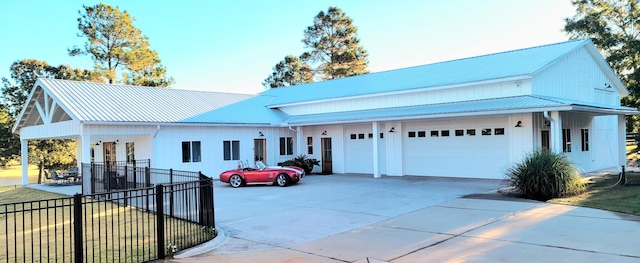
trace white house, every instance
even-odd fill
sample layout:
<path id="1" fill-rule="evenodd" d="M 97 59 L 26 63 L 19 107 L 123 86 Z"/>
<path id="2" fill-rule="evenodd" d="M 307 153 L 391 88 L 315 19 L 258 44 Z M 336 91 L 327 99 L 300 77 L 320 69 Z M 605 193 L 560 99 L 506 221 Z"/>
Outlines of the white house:
<path id="1" fill-rule="evenodd" d="M 150 159 L 152 167 L 196 171 L 215 177 L 224 170 L 236 167 L 239 161 L 262 159 L 273 164 L 304 154 L 322 161 L 314 172 L 371 174 L 375 177 L 413 175 L 485 178 L 503 178 L 505 169 L 535 148 L 547 147 L 557 152 L 565 152 L 584 172 L 625 165 L 624 116 L 637 113 L 636 109 L 620 106 L 620 98 L 629 93 L 589 39 L 561 43 L 308 84 L 267 90 L 257 95 L 249 95 L 164 89 L 47 79 L 37 81 L 14 127 L 21 137 L 23 161 L 27 159 L 27 140 L 48 138 L 69 138 L 78 140 L 78 163 L 101 162 L 107 160 Z M 23 183 L 26 184 L 27 162 L 23 162 Z"/>

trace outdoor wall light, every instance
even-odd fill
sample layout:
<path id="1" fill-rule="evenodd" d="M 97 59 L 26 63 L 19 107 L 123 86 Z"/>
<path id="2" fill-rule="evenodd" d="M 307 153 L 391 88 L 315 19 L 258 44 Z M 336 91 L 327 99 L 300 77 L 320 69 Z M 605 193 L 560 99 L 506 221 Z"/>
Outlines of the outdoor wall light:
<path id="1" fill-rule="evenodd" d="M 260 131 L 259 132 L 259 136 L 262 137 L 265 135 Z"/>
<path id="2" fill-rule="evenodd" d="M 515 126 L 516 127 L 522 127 L 522 122 L 520 121 L 519 120 Z"/>
<path id="3" fill-rule="evenodd" d="M 322 132 L 321 135 L 327 135 L 327 131 L 326 130 Z"/>
<path id="4" fill-rule="evenodd" d="M 95 145 L 98 146 L 101 144 L 101 141 L 98 142 L 97 141 Z"/>
<path id="5" fill-rule="evenodd" d="M 391 133 L 395 132 L 395 128 L 394 127 L 390 127 L 392 128 L 389 130 L 389 133 Z"/>
<path id="6" fill-rule="evenodd" d="M 114 143 L 114 144 L 118 144 L 119 142 L 118 138 Z"/>

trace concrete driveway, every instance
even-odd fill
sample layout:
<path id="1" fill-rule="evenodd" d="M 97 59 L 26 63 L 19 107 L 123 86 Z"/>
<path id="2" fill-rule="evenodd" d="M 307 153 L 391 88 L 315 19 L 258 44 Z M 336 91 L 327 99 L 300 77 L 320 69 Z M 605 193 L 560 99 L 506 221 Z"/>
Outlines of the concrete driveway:
<path id="1" fill-rule="evenodd" d="M 640 217 L 631 216 L 592 209 L 558 205 L 499 196 L 495 192 L 502 182 L 497 180 L 463 179 L 423 177 L 387 177 L 375 179 L 362 175 L 336 175 L 326 176 L 315 175 L 306 177 L 303 183 L 285 188 L 274 186 L 254 186 L 233 189 L 216 181 L 215 196 L 217 226 L 225 234 L 211 243 L 208 252 L 195 256 L 170 260 L 177 262 L 407 262 L 637 262 L 640 258 L 637 242 L 640 238 Z"/>

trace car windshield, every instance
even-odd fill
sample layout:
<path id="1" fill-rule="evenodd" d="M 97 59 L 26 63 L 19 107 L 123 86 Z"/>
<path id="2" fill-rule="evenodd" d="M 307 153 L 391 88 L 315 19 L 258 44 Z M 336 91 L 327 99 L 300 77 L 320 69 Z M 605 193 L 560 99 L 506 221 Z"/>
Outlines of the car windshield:
<path id="1" fill-rule="evenodd" d="M 266 165 L 261 161 L 256 161 L 256 165 L 257 169 L 260 169 L 261 170 L 267 167 L 267 165 Z"/>

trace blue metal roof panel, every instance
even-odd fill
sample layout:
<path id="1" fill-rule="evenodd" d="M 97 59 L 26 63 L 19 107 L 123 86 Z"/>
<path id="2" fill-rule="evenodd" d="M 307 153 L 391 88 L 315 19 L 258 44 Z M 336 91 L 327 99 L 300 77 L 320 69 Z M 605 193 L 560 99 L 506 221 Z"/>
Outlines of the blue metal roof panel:
<path id="1" fill-rule="evenodd" d="M 270 106 L 354 96 L 441 86 L 535 74 L 538 70 L 548 65 L 563 55 L 591 41 L 587 39 L 583 39 L 535 47 L 443 62 L 407 68 L 355 76 L 345 78 L 266 90 L 260 94 L 276 96 Z"/>
<path id="2" fill-rule="evenodd" d="M 209 112 L 204 113 L 182 121 L 183 122 L 210 123 L 238 124 L 259 125 L 278 125 L 290 116 L 277 109 L 271 109 L 265 106 L 267 104 L 274 98 L 270 96 L 256 96 Z"/>

